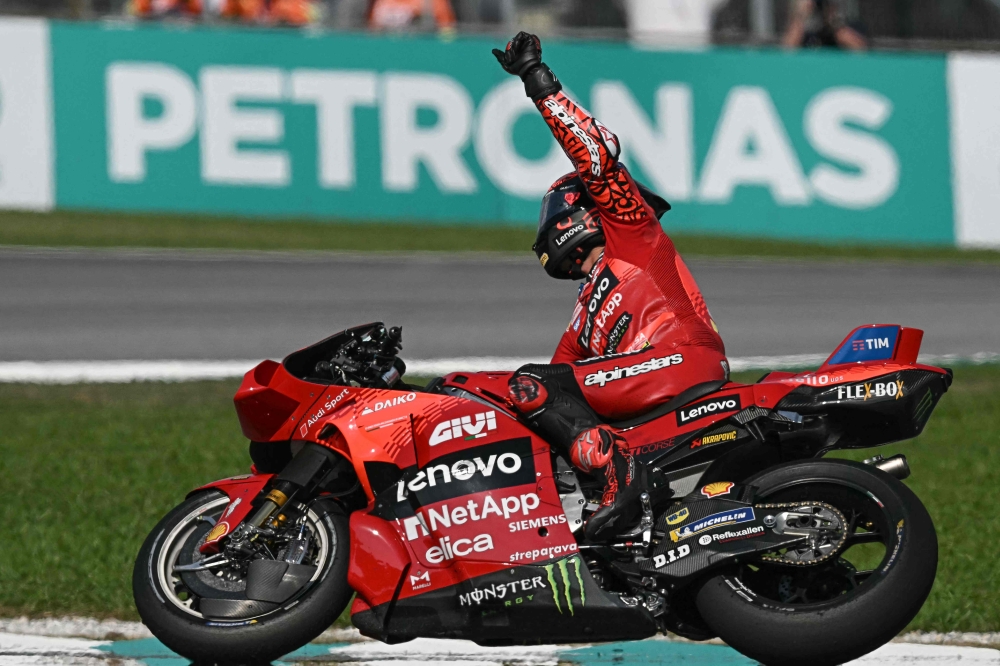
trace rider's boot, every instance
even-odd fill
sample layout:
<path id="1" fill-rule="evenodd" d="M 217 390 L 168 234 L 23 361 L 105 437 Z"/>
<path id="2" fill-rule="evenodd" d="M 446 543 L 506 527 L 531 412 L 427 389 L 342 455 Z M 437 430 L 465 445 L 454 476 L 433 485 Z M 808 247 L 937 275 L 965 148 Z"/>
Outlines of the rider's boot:
<path id="1" fill-rule="evenodd" d="M 572 462 L 584 472 L 598 471 L 604 473 L 605 487 L 600 507 L 585 523 L 585 536 L 592 541 L 606 540 L 625 530 L 630 526 L 638 498 L 642 491 L 636 463 L 624 438 L 607 425 L 598 425 L 582 432 L 575 439 L 570 451 Z"/>

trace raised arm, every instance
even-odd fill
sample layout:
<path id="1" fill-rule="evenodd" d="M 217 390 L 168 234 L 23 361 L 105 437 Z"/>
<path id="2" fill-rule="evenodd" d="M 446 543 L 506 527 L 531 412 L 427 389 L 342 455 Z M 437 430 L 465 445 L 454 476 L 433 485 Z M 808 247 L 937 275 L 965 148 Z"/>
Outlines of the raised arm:
<path id="1" fill-rule="evenodd" d="M 651 218 L 651 212 L 645 205 L 632 179 L 618 161 L 621 147 L 616 136 L 602 124 L 562 92 L 562 86 L 558 79 L 541 59 L 541 45 L 537 37 L 521 31 L 507 45 L 505 52 L 495 48 L 493 53 L 507 72 L 519 76 L 524 83 L 526 93 L 535 103 L 555 137 L 569 157 L 598 207 L 609 217 L 626 223 Z"/>

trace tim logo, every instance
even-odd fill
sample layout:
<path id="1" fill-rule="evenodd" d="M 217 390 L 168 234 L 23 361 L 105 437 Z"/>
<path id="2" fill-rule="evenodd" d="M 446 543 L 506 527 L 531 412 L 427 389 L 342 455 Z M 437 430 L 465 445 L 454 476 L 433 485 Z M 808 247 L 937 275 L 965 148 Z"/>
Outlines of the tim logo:
<path id="1" fill-rule="evenodd" d="M 890 343 L 889 338 L 876 338 L 874 339 L 862 339 L 852 341 L 852 351 L 860 351 L 884 349 L 890 349 Z"/>
<path id="2" fill-rule="evenodd" d="M 716 414 L 739 411 L 741 407 L 740 395 L 732 395 L 715 399 L 711 399 L 686 406 L 676 412 L 678 426 L 683 426 Z"/>

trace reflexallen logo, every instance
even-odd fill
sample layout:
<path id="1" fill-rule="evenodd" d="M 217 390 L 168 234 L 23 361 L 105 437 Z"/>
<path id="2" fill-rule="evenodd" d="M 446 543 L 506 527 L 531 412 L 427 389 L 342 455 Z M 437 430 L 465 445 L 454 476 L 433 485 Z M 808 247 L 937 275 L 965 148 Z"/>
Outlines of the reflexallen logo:
<path id="1" fill-rule="evenodd" d="M 582 560 L 578 555 L 544 566 L 547 576 L 547 581 L 553 595 L 553 601 L 559 613 L 564 615 L 563 604 L 567 611 L 570 615 L 575 615 L 573 583 L 577 583 L 580 606 L 585 606 L 586 600 L 584 581 L 581 574 Z M 573 568 L 572 575 L 569 567 Z"/>

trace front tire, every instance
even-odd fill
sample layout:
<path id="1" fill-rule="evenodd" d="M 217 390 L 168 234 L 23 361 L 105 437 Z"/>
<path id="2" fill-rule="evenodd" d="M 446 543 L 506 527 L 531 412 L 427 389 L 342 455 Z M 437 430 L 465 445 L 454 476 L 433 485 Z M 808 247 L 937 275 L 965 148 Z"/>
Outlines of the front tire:
<path id="1" fill-rule="evenodd" d="M 170 572 L 185 551 L 193 551 L 199 541 L 200 521 L 210 526 L 230 501 L 219 491 L 207 491 L 192 496 L 165 516 L 146 539 L 137 557 L 133 573 L 133 596 L 141 619 L 154 635 L 173 651 L 198 663 L 237 664 L 267 663 L 304 645 L 328 628 L 344 610 L 352 593 L 346 579 L 349 560 L 349 536 L 348 517 L 335 502 L 314 503 L 309 517 L 311 529 L 323 545 L 316 575 L 297 595 L 277 607 L 263 609 L 260 615 L 235 621 L 206 617 L 197 610 L 197 592 L 217 588 L 219 596 L 224 597 L 239 588 L 239 580 L 206 580 L 210 588 L 178 589 L 177 577 Z"/>
<path id="2" fill-rule="evenodd" d="M 861 657 L 891 640 L 916 616 L 932 588 L 937 566 L 937 539 L 931 519 L 918 497 L 897 479 L 869 466 L 846 461 L 810 461 L 771 468 L 745 481 L 760 488 L 758 497 L 768 502 L 825 501 L 838 507 L 851 522 L 847 545 L 834 560 L 808 568 L 764 563 L 742 564 L 708 580 L 697 593 L 696 604 L 703 619 L 728 645 L 768 666 L 782 666 L 787 664 L 836 665 Z M 854 557 L 878 563 L 862 570 L 851 562 L 851 548 L 856 545 L 862 550 L 879 542 L 885 551 Z"/>

